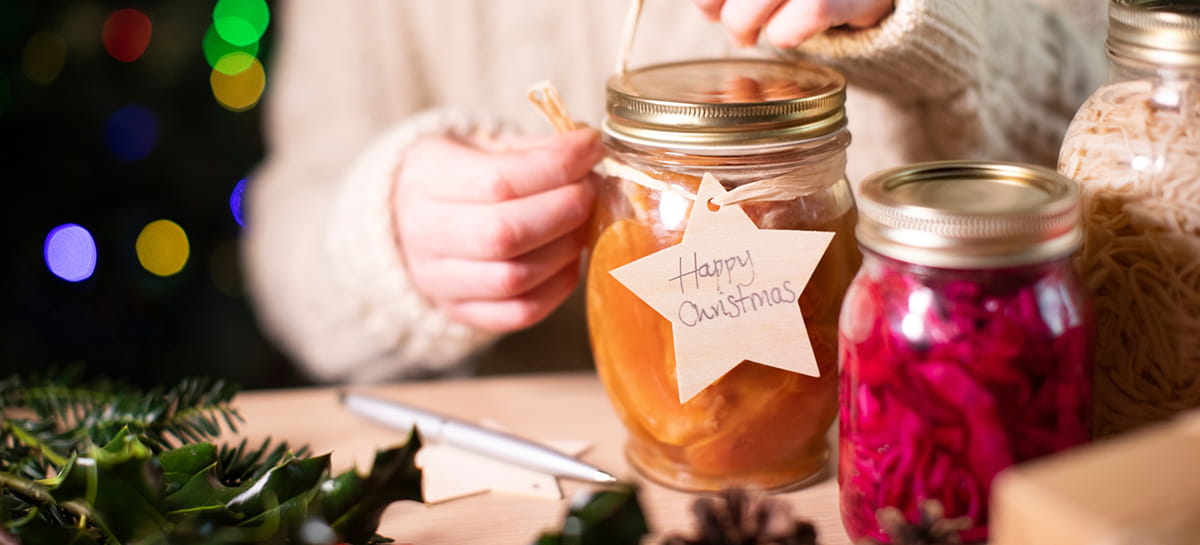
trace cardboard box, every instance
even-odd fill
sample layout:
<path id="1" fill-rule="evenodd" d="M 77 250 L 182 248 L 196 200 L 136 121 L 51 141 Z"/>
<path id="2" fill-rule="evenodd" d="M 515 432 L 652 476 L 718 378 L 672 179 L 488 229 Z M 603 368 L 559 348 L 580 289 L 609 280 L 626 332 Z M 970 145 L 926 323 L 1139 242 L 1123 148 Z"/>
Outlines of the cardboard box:
<path id="1" fill-rule="evenodd" d="M 1169 422 L 1009 469 L 998 476 L 994 483 L 991 505 L 991 545 L 1200 545 L 1200 411 L 1191 411 Z"/>

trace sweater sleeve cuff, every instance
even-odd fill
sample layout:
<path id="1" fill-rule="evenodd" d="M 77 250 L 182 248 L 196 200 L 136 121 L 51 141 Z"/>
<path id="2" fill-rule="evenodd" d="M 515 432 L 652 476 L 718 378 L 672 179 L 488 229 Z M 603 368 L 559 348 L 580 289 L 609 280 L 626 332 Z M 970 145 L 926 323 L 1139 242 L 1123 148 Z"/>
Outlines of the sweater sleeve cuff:
<path id="1" fill-rule="evenodd" d="M 354 303 L 364 345 L 357 350 L 361 356 L 346 379 L 358 382 L 447 371 L 459 363 L 471 352 L 495 340 L 498 335 L 455 322 L 427 302 L 410 283 L 394 227 L 392 196 L 397 170 L 405 151 L 421 138 L 439 135 L 468 137 L 499 132 L 500 124 L 496 120 L 455 110 L 437 109 L 418 114 L 385 134 L 354 163 L 333 205 L 324 245 L 331 264 L 333 279 L 342 292 L 357 299 Z"/>
<path id="2" fill-rule="evenodd" d="M 896 0 L 894 12 L 878 24 L 868 29 L 832 29 L 805 42 L 799 49 L 800 54 L 839 68 L 856 85 L 870 90 L 886 92 L 892 99 L 905 100 L 946 97 L 960 91 L 974 79 L 984 37 L 980 35 L 982 12 L 977 3 L 958 0 Z"/>

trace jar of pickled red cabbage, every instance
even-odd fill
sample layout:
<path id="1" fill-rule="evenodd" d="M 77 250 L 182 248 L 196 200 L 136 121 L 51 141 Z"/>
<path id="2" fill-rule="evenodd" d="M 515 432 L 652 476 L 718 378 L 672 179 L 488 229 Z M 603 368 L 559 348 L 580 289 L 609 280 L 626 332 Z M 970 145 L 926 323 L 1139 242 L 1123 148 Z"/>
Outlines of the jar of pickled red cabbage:
<path id="1" fill-rule="evenodd" d="M 845 127 L 843 78 L 831 69 L 802 63 L 746 59 L 685 62 L 650 66 L 610 78 L 603 134 L 610 154 L 608 175 L 602 180 L 592 225 L 586 290 L 589 331 L 598 372 L 614 408 L 628 430 L 627 458 L 645 477 L 669 486 L 690 491 L 717 490 L 731 485 L 776 490 L 798 486 L 825 473 L 828 462 L 827 432 L 836 414 L 836 326 L 842 296 L 861 260 L 851 232 L 857 219 L 851 190 L 845 178 L 846 148 L 850 139 Z M 729 191 L 741 187 L 754 192 L 736 203 L 759 228 L 834 232 L 832 240 L 797 299 L 815 357 L 820 376 L 808 376 L 744 360 L 686 402 L 680 402 L 671 322 L 615 279 L 610 271 L 680 242 L 692 214 L 692 201 L 704 173 L 714 174 Z M 738 343 L 745 339 L 729 338 L 719 342 Z"/>
<path id="2" fill-rule="evenodd" d="M 841 379 L 839 474 L 843 523 L 851 539 L 871 538 L 890 544 L 875 516 L 880 509 L 893 506 L 915 523 L 925 501 L 938 500 L 948 518 L 969 517 L 971 525 L 962 535 L 967 544 L 987 539 L 988 500 L 992 479 L 1005 467 L 1085 443 L 1090 435 L 1092 351 L 1090 307 L 1071 258 L 1082 240 L 1076 184 L 1050 170 L 1026 165 L 954 161 L 917 164 L 877 173 L 865 180 L 859 191 L 860 220 L 856 233 L 865 258 L 845 298 L 839 328 Z"/>

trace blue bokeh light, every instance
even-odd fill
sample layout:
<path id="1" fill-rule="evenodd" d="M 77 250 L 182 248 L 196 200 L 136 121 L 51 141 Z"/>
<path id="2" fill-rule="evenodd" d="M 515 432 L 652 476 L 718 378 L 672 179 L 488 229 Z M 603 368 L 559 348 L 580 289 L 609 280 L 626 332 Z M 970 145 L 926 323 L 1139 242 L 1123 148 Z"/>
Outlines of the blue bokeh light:
<path id="1" fill-rule="evenodd" d="M 69 282 L 77 282 L 91 278 L 97 262 L 97 252 L 95 242 L 90 232 L 80 225 L 68 223 L 54 228 L 47 235 L 44 246 L 44 259 L 50 271 L 57 276 Z"/>
<path id="2" fill-rule="evenodd" d="M 104 131 L 105 140 L 110 150 L 118 159 L 128 162 L 136 161 L 144 158 L 152 152 L 158 139 L 158 122 L 153 112 L 141 105 L 133 104 L 117 110 L 111 114 L 105 124 Z"/>
<path id="3" fill-rule="evenodd" d="M 229 202 L 232 214 L 234 219 L 238 225 L 244 227 L 243 196 L 248 179 L 243 178 L 237 182 L 230 195 Z"/>

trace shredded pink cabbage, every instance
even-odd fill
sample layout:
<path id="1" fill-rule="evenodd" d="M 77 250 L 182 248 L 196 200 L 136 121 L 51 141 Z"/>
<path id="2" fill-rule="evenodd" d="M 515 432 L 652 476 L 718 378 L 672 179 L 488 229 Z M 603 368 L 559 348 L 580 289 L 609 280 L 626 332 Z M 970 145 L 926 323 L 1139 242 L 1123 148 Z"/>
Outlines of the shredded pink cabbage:
<path id="1" fill-rule="evenodd" d="M 987 539 L 988 498 L 993 477 L 1008 466 L 1081 444 L 1089 439 L 1091 408 L 1091 321 L 1080 283 L 1067 262 L 998 270 L 952 270 L 915 267 L 866 252 L 869 256 L 847 293 L 839 330 L 840 360 L 842 364 L 839 478 L 843 519 L 849 536 L 856 541 L 867 536 L 888 544 L 874 513 L 885 505 L 899 507 L 913 521 L 919 520 L 918 504 L 929 498 L 942 502 L 947 517 L 969 516 L 977 524 L 962 535 L 967 544 Z"/>

